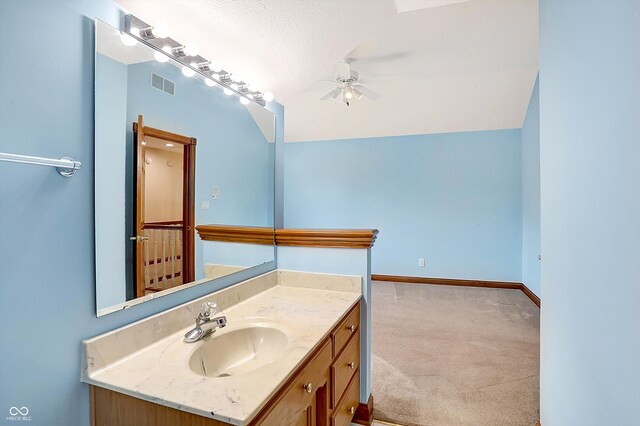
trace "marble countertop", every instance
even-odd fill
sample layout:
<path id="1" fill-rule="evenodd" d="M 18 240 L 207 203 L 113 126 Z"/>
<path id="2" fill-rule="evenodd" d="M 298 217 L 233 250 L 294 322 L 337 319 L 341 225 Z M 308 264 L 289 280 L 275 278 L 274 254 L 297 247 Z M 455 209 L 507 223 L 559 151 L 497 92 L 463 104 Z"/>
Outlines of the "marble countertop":
<path id="1" fill-rule="evenodd" d="M 223 329 L 217 330 L 213 336 L 196 343 L 183 343 L 184 333 L 193 328 L 193 323 L 142 347 L 132 348 L 132 352 L 100 363 L 96 360 L 101 357 L 107 346 L 99 340 L 117 337 L 117 331 L 84 342 L 86 360 L 83 369 L 83 381 L 138 398 L 236 425 L 247 425 L 304 360 L 328 334 L 338 321 L 361 298 L 359 285 L 354 284 L 359 277 L 348 277 L 351 283 L 339 291 L 333 290 L 340 285 L 322 285 L 323 277 L 313 273 L 313 279 L 305 280 L 303 274 L 295 273 L 283 281 L 279 275 L 276 283 L 222 310 L 218 315 L 226 315 L 229 324 Z M 287 346 L 279 359 L 256 370 L 235 376 L 213 378 L 202 376 L 192 371 L 188 366 L 190 355 L 209 339 L 256 324 L 275 327 L 287 335 Z M 160 314 L 145 321 L 163 321 Z M 310 287 L 319 282 L 315 288 L 301 286 L 301 281 L 308 282 Z M 216 300 L 215 292 L 206 300 Z"/>

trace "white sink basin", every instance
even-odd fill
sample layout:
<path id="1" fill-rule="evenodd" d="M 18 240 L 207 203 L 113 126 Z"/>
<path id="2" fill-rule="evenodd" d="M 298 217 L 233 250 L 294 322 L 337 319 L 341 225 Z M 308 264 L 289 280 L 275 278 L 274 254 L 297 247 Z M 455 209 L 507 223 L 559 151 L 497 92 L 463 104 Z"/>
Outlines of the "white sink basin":
<path id="1" fill-rule="evenodd" d="M 281 357 L 286 347 L 288 340 L 286 334 L 278 329 L 266 326 L 254 326 L 246 328 L 232 330 L 203 342 L 200 347 L 195 350 L 189 361 L 189 366 L 191 370 L 198 374 L 209 377 L 224 377 L 235 376 L 252 371 L 275 361 Z"/>

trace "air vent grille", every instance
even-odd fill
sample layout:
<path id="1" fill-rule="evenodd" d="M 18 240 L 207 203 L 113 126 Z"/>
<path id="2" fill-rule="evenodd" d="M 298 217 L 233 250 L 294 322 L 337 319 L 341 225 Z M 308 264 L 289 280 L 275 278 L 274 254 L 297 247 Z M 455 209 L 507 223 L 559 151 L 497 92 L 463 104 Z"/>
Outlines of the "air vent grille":
<path id="1" fill-rule="evenodd" d="M 156 89 L 161 90 L 170 95 L 175 95 L 175 83 L 157 74 L 152 72 L 151 75 L 151 86 Z"/>

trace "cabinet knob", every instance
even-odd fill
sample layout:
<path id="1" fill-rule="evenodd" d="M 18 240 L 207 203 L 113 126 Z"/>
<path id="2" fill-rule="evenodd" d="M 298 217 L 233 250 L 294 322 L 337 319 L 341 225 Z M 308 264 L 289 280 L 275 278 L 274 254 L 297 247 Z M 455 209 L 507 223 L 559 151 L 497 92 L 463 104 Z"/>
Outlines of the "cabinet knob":
<path id="1" fill-rule="evenodd" d="M 348 409 L 348 413 L 352 415 L 355 413 L 355 407 L 353 406 Z"/>
<path id="2" fill-rule="evenodd" d="M 304 391 L 305 389 L 307 393 L 312 393 L 313 386 L 311 382 L 304 385 L 303 384 Z"/>
<path id="3" fill-rule="evenodd" d="M 350 369 L 354 369 L 355 367 L 355 362 L 351 361 L 353 362 L 351 362 L 347 364 Z"/>
<path id="4" fill-rule="evenodd" d="M 354 332 L 356 328 L 355 325 L 351 324 L 353 325 L 351 325 L 347 327 L 348 329 L 349 330 L 353 333 Z"/>

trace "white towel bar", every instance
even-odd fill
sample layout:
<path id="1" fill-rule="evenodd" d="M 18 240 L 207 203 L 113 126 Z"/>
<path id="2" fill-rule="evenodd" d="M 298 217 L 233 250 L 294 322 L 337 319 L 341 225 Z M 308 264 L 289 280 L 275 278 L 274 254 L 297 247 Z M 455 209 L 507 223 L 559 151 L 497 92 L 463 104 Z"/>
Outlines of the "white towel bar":
<path id="1" fill-rule="evenodd" d="M 14 162 L 19 163 L 56 167 L 59 174 L 65 177 L 70 177 L 74 175 L 76 171 L 81 168 L 81 163 L 68 157 L 64 157 L 60 159 L 53 159 L 40 157 L 19 155 L 6 153 L 0 153 L 0 161 Z"/>

